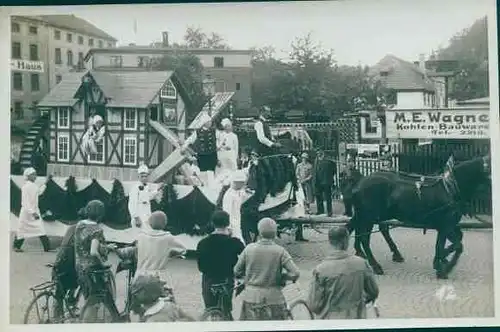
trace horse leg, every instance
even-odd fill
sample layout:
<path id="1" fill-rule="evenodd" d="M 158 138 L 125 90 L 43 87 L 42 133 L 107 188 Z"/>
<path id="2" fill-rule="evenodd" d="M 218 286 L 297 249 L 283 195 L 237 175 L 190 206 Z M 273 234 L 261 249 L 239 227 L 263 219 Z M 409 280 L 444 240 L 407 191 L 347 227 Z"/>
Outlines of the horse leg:
<path id="1" fill-rule="evenodd" d="M 354 230 L 354 243 L 355 255 L 366 259 L 366 256 L 362 249 L 359 234 L 354 225 L 353 222 L 354 217 L 352 218 L 350 222 L 348 222 L 346 226 L 350 235 Z"/>
<path id="2" fill-rule="evenodd" d="M 383 236 L 391 251 L 393 255 L 392 259 L 394 263 L 395 262 L 401 263 L 405 261 L 399 250 L 397 246 L 393 240 L 390 234 L 388 225 L 383 225 L 379 224 L 379 229 Z"/>
<path id="3" fill-rule="evenodd" d="M 445 271 L 446 275 L 450 273 L 456 265 L 460 257 L 463 253 L 463 245 L 462 241 L 463 237 L 463 233 L 459 226 L 457 226 L 451 234 L 452 235 L 448 238 L 452 243 L 453 244 L 449 246 L 454 249 L 453 250 L 453 255 L 450 261 L 445 266 Z"/>
<path id="4" fill-rule="evenodd" d="M 438 279 L 447 279 L 447 274 L 445 273 L 446 261 L 446 256 L 444 256 L 445 245 L 447 237 L 445 230 L 438 230 L 437 239 L 436 237 L 435 256 L 433 262 L 433 267 L 435 271 L 436 269 L 436 274 Z"/>
<path id="5" fill-rule="evenodd" d="M 362 246 L 367 259 L 373 270 L 375 274 L 381 275 L 385 274 L 381 266 L 376 260 L 371 250 L 370 243 L 371 232 L 373 228 L 373 224 L 369 223 L 368 225 L 359 229 L 361 233 L 359 235 Z"/>

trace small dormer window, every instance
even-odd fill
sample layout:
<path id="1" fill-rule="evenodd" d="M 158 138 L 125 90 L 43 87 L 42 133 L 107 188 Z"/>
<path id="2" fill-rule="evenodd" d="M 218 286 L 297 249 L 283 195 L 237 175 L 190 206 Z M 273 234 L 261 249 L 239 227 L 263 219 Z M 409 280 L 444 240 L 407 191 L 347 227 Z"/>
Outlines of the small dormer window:
<path id="1" fill-rule="evenodd" d="M 177 98 L 176 89 L 172 82 L 169 80 L 162 89 L 160 94 L 161 98 L 170 99 L 175 99 Z"/>

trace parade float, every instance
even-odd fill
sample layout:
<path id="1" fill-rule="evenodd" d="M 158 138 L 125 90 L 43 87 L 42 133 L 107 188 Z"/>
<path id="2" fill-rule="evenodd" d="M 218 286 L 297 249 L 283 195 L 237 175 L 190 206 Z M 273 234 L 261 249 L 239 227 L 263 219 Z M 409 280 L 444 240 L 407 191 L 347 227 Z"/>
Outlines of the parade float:
<path id="1" fill-rule="evenodd" d="M 111 241 L 129 243 L 135 240 L 137 229 L 132 229 L 128 209 L 128 193 L 132 185 L 137 183 L 137 168 L 144 163 L 152 170 L 149 176 L 152 188 L 162 185 L 161 200 L 152 201 L 152 210 L 162 210 L 168 215 L 168 229 L 182 240 L 188 248 L 194 249 L 199 239 L 210 231 L 209 216 L 218 207 L 228 186 L 227 181 L 216 181 L 212 186 L 196 186 L 189 182 L 190 175 L 187 161 L 195 154 L 191 149 L 181 152 L 180 145 L 189 131 L 199 129 L 209 117 L 215 124 L 227 115 L 233 92 L 214 93 L 201 111 L 193 115 L 188 93 L 173 71 L 128 72 L 88 71 L 68 74 L 38 105 L 41 115 L 27 135 L 21 149 L 20 159 L 23 169 L 34 165 L 34 159 L 45 155 L 47 176 L 38 178 L 36 182 L 43 187 L 40 193 L 40 209 L 49 235 L 62 236 L 68 226 L 78 221 L 78 211 L 94 198 L 105 202 L 107 214 L 103 224 L 106 238 Z M 246 211 L 253 217 L 270 216 L 287 219 L 305 216 L 301 195 L 295 182 L 295 164 L 291 153 L 294 148 L 289 148 L 288 152 L 262 160 L 257 168 L 251 185 L 254 194 L 247 201 Z M 15 231 L 21 204 L 21 188 L 25 180 L 21 176 L 11 175 L 11 229 Z M 273 134 L 291 142 L 300 141 L 302 145 L 307 136 L 302 130 L 281 128 Z M 100 120 L 92 144 L 87 141 L 96 119 Z M 178 177 L 184 178 L 184 184 L 175 184 Z M 185 123 L 188 118 L 195 118 L 190 124 Z M 311 145 L 310 137 L 306 144 Z"/>

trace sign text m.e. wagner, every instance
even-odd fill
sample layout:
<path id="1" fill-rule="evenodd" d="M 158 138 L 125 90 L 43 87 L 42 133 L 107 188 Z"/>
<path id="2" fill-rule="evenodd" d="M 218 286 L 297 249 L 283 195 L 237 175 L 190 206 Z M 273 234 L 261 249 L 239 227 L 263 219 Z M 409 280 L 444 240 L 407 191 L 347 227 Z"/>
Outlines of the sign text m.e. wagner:
<path id="1" fill-rule="evenodd" d="M 417 139 L 487 139 L 490 137 L 489 132 L 489 109 L 486 108 L 482 109 L 425 110 L 386 111 L 386 138 Z"/>

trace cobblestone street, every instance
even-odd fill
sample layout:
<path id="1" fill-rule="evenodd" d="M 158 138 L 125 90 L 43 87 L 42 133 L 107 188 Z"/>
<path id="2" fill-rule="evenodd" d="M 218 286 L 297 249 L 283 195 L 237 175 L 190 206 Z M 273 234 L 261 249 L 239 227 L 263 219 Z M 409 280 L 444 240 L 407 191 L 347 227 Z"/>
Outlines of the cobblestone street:
<path id="1" fill-rule="evenodd" d="M 464 236 L 465 252 L 449 280 L 440 281 L 435 278 L 432 268 L 432 260 L 434 251 L 435 233 L 430 230 L 426 236 L 420 230 L 404 229 L 393 229 L 394 238 L 406 260 L 404 263 L 393 263 L 388 248 L 380 234 L 373 234 L 372 241 L 375 255 L 385 270 L 385 275 L 377 277 L 381 291 L 378 305 L 382 316 L 386 318 L 436 318 L 469 317 L 490 317 L 494 315 L 492 240 L 492 231 L 467 231 Z M 31 298 L 29 287 L 48 279 L 50 270 L 43 265 L 54 260 L 55 253 L 42 253 L 37 238 L 27 241 L 24 253 L 11 253 L 10 287 L 10 319 L 13 324 L 22 323 L 24 312 Z M 280 241 L 290 252 L 301 269 L 302 275 L 297 285 L 288 285 L 284 292 L 287 299 L 292 300 L 305 295 L 307 290 L 312 268 L 328 254 L 329 246 L 325 235 L 307 229 L 304 235 L 311 240 L 305 243 L 296 243 L 285 237 Z M 172 277 L 177 300 L 180 304 L 195 316 L 199 316 L 203 310 L 203 304 L 201 296 L 201 279 L 194 260 L 174 260 L 172 264 Z M 452 285 L 457 298 L 445 301 L 439 300 L 435 293 L 444 285 Z M 118 304 L 122 306 L 124 295 L 124 274 L 117 276 Z M 239 318 L 240 302 L 237 297 L 234 304 L 234 315 Z M 116 264 L 116 257 L 111 260 Z"/>

